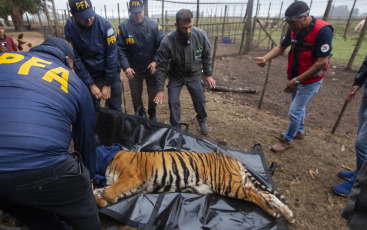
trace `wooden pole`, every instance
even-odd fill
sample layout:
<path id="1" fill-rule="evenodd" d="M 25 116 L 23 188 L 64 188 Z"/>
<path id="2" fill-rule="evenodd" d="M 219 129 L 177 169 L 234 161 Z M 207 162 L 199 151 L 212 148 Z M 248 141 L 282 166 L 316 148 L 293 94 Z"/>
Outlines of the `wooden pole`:
<path id="1" fill-rule="evenodd" d="M 69 5 L 70 4 L 66 3 L 66 7 L 68 15 L 68 18 L 70 18 L 70 12 Z"/>
<path id="2" fill-rule="evenodd" d="M 162 15 L 162 20 L 161 18 L 162 22 L 161 20 L 162 27 L 164 27 L 164 31 L 166 31 L 164 20 L 164 4 L 165 0 L 162 0 L 162 13 L 161 11 Z"/>
<path id="3" fill-rule="evenodd" d="M 261 32 L 261 28 L 259 25 L 259 32 L 258 37 L 258 41 L 260 41 Z M 260 3 L 259 5 L 259 9 L 260 9 L 261 5 Z M 258 21 L 258 17 L 257 16 L 256 21 Z M 259 10 L 259 11 L 260 11 L 261 10 Z"/>
<path id="4" fill-rule="evenodd" d="M 195 26 L 198 27 L 199 23 L 199 16 L 200 18 L 199 14 L 200 16 L 199 0 L 197 0 L 197 4 L 196 15 Z"/>
<path id="5" fill-rule="evenodd" d="M 223 20 L 222 29 L 222 33 L 221 34 L 223 38 L 224 35 L 225 28 L 226 18 L 228 8 L 228 5 L 225 5 L 224 17 Z"/>
<path id="6" fill-rule="evenodd" d="M 329 17 L 330 12 L 332 4 L 332 0 L 329 0 L 324 14 L 323 19 L 325 21 L 327 21 Z"/>
<path id="7" fill-rule="evenodd" d="M 270 1 L 269 6 L 268 13 L 265 25 L 265 29 L 270 18 L 270 11 L 271 7 L 271 3 Z M 270 38 L 268 41 L 268 48 L 269 50 L 270 42 Z"/>
<path id="8" fill-rule="evenodd" d="M 119 3 L 117 3 L 118 17 L 119 26 L 121 24 L 120 15 L 120 10 Z"/>
<path id="9" fill-rule="evenodd" d="M 39 21 L 41 28 L 43 27 L 41 18 L 40 13 L 39 11 L 37 12 Z"/>
<path id="10" fill-rule="evenodd" d="M 311 13 L 311 9 L 313 1 L 314 0 L 311 0 L 310 3 L 309 9 Z"/>
<path id="11" fill-rule="evenodd" d="M 348 28 L 350 24 L 350 22 L 354 9 L 355 5 L 357 0 L 354 0 L 354 2 L 351 10 L 350 13 L 346 26 L 343 37 L 344 39 L 345 41 L 346 39 L 346 35 Z"/>
<path id="12" fill-rule="evenodd" d="M 252 39 L 254 38 L 254 34 L 256 26 L 257 20 L 256 22 L 257 15 L 258 17 L 259 4 L 259 0 L 257 0 L 257 4 L 255 16 L 253 22 L 252 28 L 252 32 L 251 35 Z"/>
<path id="13" fill-rule="evenodd" d="M 246 9 L 247 18 L 245 24 L 246 35 L 246 39 L 244 51 L 244 54 L 248 54 L 250 51 L 252 43 L 252 35 L 251 37 L 252 30 L 251 26 L 252 24 L 251 22 L 252 18 L 253 4 L 253 0 L 248 0 L 247 11 Z"/>
<path id="14" fill-rule="evenodd" d="M 258 107 L 258 109 L 260 109 L 262 104 L 263 99 L 266 89 L 268 82 L 270 71 L 272 59 L 270 59 L 268 63 L 268 67 L 266 76 L 265 80 L 264 85 L 261 96 Z M 273 50 L 274 44 L 274 43 L 272 43 L 271 47 Z"/>
<path id="15" fill-rule="evenodd" d="M 214 65 L 216 57 L 217 45 L 218 40 L 218 36 L 215 36 L 214 48 L 213 52 L 212 63 L 212 71 L 214 69 Z"/>
<path id="16" fill-rule="evenodd" d="M 56 11 L 55 4 L 54 0 L 50 1 L 52 2 L 52 8 L 54 20 L 55 28 L 55 36 L 58 37 L 59 37 L 59 31 L 58 33 L 59 23 Z"/>
<path id="17" fill-rule="evenodd" d="M 365 19 L 365 22 L 360 34 L 359 38 L 354 50 L 348 63 L 346 68 L 344 69 L 349 70 L 350 70 L 354 61 L 355 58 L 357 54 L 364 39 L 365 33 L 366 35 L 367 27 L 367 16 Z"/>
<path id="18" fill-rule="evenodd" d="M 104 5 L 105 17 L 106 20 L 107 18 L 106 5 Z"/>
<path id="19" fill-rule="evenodd" d="M 51 27 L 49 14 L 48 10 L 47 3 L 48 2 L 44 1 L 44 9 L 47 19 L 48 22 L 48 26 Z"/>
<path id="20" fill-rule="evenodd" d="M 345 100 L 344 104 L 341 111 L 335 124 L 334 125 L 334 126 L 331 133 L 334 134 L 339 124 L 346 109 L 348 104 L 348 100 Z"/>
<path id="21" fill-rule="evenodd" d="M 277 44 L 273 39 L 270 34 L 266 31 L 266 29 L 261 23 L 258 19 L 256 19 L 259 24 L 261 29 L 262 29 L 272 42 L 274 46 L 277 46 Z"/>

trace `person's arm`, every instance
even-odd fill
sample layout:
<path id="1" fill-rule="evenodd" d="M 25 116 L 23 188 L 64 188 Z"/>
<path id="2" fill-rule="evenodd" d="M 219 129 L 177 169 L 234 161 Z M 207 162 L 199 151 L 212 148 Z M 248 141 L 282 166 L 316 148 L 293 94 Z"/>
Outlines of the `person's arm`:
<path id="1" fill-rule="evenodd" d="M 65 37 L 66 41 L 72 46 L 74 53 L 75 57 L 74 62 L 75 63 L 74 68 L 75 72 L 78 76 L 84 83 L 88 87 L 90 87 L 95 84 L 93 79 L 83 62 L 82 58 L 78 51 L 74 42 L 71 35 L 73 32 L 71 27 L 72 27 L 71 23 L 72 18 L 70 18 L 66 25 L 64 29 Z"/>
<path id="2" fill-rule="evenodd" d="M 126 76 L 130 79 L 132 79 L 133 78 L 135 73 L 133 69 L 130 66 L 128 59 L 128 50 L 126 40 L 127 38 L 125 34 L 124 33 L 124 29 L 123 24 L 122 22 L 119 26 L 117 37 L 117 43 L 118 57 L 119 63 Z"/>
<path id="3" fill-rule="evenodd" d="M 365 82 L 367 77 L 367 55 L 359 70 L 354 80 L 354 82 L 353 86 L 348 95 L 347 98 L 348 101 L 351 102 L 353 101 L 357 92 L 362 86 Z"/>
<path id="4" fill-rule="evenodd" d="M 107 86 L 111 86 L 111 85 L 115 79 L 117 70 L 118 68 L 118 57 L 116 39 L 114 31 L 110 23 L 107 20 L 104 30 L 104 39 L 103 43 L 105 47 L 105 70 L 104 85 Z"/>
<path id="5" fill-rule="evenodd" d="M 154 75 L 156 73 L 157 55 L 158 49 L 162 40 L 164 36 L 164 34 L 162 28 L 159 24 L 155 23 L 153 23 L 152 26 L 156 27 L 152 29 L 156 30 L 155 31 L 154 48 L 154 54 L 152 60 L 153 61 L 149 64 L 148 68 L 150 72 L 150 74 Z"/>
<path id="6" fill-rule="evenodd" d="M 157 104 L 163 103 L 164 99 L 165 99 L 164 94 L 164 88 L 166 72 L 170 57 L 170 54 L 168 45 L 168 41 L 167 37 L 163 39 L 161 44 L 158 50 L 157 58 L 158 58 L 157 62 L 156 71 L 156 76 L 157 94 L 155 98 L 154 97 L 154 102 Z"/>
<path id="7" fill-rule="evenodd" d="M 253 59 L 256 60 L 257 60 L 257 64 L 262 67 L 264 67 L 268 61 L 279 56 L 281 54 L 287 49 L 287 46 L 277 45 L 279 46 L 274 47 L 271 51 L 264 56 L 262 57 L 257 57 Z"/>
<path id="8" fill-rule="evenodd" d="M 92 100 L 88 90 L 83 84 L 81 90 L 80 96 L 79 105 L 80 110 L 75 121 L 72 125 L 72 130 L 74 146 L 74 149 L 80 153 L 84 164 L 88 169 L 90 173 L 90 179 L 94 178 L 96 163 L 96 153 L 95 130 L 95 113 Z"/>

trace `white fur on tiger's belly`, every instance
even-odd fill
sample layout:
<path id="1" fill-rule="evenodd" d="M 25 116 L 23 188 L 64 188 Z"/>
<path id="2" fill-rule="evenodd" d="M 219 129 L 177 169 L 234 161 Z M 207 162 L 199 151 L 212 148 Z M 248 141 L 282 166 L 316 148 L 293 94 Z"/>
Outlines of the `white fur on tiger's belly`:
<path id="1" fill-rule="evenodd" d="M 197 194 L 203 195 L 211 193 L 213 193 L 213 190 L 206 184 L 198 184 L 200 185 L 190 186 L 182 190 L 182 192 L 189 192 Z"/>

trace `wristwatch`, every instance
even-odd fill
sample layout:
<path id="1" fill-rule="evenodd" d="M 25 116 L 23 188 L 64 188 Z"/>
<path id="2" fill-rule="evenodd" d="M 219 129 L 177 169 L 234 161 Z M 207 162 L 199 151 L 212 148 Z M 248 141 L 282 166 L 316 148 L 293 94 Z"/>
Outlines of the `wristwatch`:
<path id="1" fill-rule="evenodd" d="M 299 85 L 301 83 L 297 80 L 295 79 L 297 78 L 293 78 L 293 80 L 295 84 L 295 85 Z"/>

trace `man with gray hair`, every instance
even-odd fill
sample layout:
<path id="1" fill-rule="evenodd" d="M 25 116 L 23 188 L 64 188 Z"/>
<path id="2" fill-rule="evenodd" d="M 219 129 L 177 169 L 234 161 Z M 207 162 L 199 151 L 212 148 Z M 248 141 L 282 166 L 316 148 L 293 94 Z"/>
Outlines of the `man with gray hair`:
<path id="1" fill-rule="evenodd" d="M 205 102 L 204 85 L 202 71 L 204 72 L 204 81 L 207 82 L 210 88 L 215 88 L 215 81 L 212 77 L 211 54 L 211 48 L 206 32 L 193 26 L 193 15 L 190 10 L 182 9 L 177 12 L 175 25 L 177 29 L 168 34 L 162 41 L 161 45 L 158 51 L 157 74 L 156 72 L 157 80 L 158 92 L 154 100 L 157 104 L 162 103 L 165 97 L 164 93 L 164 89 L 166 70 L 169 78 L 168 89 L 168 100 L 170 111 L 170 122 L 172 126 L 178 126 L 181 124 L 180 109 L 180 91 L 185 84 L 191 96 L 199 125 L 201 133 L 205 135 L 209 134 L 209 129 L 207 125 L 207 115 L 205 107 Z"/>

